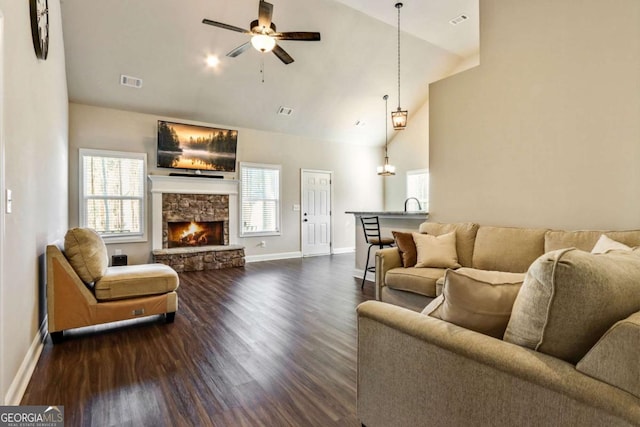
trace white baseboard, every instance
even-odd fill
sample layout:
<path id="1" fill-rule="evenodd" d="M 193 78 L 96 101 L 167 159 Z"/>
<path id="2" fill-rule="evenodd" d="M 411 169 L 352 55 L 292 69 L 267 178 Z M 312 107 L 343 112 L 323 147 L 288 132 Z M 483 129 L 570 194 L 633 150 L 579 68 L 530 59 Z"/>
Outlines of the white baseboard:
<path id="1" fill-rule="evenodd" d="M 355 252 L 355 247 L 347 247 L 343 248 L 334 248 L 333 250 L 333 254 L 342 254 L 351 253 Z"/>
<path id="2" fill-rule="evenodd" d="M 245 262 L 248 263 L 264 261 L 279 260 L 284 259 L 301 258 L 303 253 L 299 252 L 288 252 L 286 253 L 278 253 L 259 255 L 253 255 L 245 256 Z"/>
<path id="3" fill-rule="evenodd" d="M 22 399 L 36 366 L 44 346 L 44 341 L 47 334 L 47 318 L 45 317 L 24 358 L 15 377 L 10 386 L 4 399 L 5 405 L 19 405 Z"/>

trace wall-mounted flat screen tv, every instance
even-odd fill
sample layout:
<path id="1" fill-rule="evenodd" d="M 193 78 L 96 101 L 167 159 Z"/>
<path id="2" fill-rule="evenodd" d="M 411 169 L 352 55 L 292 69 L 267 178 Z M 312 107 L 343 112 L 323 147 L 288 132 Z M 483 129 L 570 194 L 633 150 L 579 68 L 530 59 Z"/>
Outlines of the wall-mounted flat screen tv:
<path id="1" fill-rule="evenodd" d="M 176 123 L 158 120 L 157 152 L 157 166 L 165 168 L 202 170 L 207 171 L 235 172 L 236 164 L 237 138 L 238 130 L 231 130 Z"/>

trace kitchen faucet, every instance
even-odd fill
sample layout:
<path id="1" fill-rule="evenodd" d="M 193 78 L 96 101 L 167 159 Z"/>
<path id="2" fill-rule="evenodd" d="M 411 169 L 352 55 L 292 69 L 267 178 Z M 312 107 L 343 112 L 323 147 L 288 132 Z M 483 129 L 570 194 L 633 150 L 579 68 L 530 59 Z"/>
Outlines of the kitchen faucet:
<path id="1" fill-rule="evenodd" d="M 422 210 L 422 208 L 419 200 L 415 197 L 410 197 L 406 199 L 404 203 L 404 212 L 407 212 L 407 203 L 412 199 L 416 201 L 418 205 L 418 210 Z"/>

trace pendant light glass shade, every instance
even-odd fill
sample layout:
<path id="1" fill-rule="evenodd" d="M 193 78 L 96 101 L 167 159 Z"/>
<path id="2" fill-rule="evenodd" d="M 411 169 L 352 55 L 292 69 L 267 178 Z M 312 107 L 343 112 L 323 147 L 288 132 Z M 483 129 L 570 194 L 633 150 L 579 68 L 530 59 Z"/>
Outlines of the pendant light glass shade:
<path id="1" fill-rule="evenodd" d="M 394 5 L 398 11 L 398 78 L 398 105 L 397 110 L 391 113 L 391 117 L 394 130 L 402 130 L 406 128 L 408 119 L 408 111 L 401 108 L 400 103 L 401 82 L 400 63 L 400 10 L 403 6 L 403 3 L 399 2 Z"/>
<path id="2" fill-rule="evenodd" d="M 383 99 L 385 102 L 385 112 L 384 116 L 385 120 L 385 151 L 384 164 L 377 167 L 377 174 L 381 176 L 390 176 L 395 175 L 396 167 L 389 163 L 388 150 L 388 142 L 387 119 L 388 108 L 387 103 L 388 99 L 388 95 L 384 95 Z"/>

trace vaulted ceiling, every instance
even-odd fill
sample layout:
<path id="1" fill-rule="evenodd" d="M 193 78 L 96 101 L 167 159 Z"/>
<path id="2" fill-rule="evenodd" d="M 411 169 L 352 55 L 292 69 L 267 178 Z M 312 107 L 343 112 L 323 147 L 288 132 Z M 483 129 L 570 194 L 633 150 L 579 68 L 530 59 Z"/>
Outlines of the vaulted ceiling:
<path id="1" fill-rule="evenodd" d="M 108 0 L 61 0 L 69 95 L 71 102 L 114 108 L 236 127 L 244 127 L 349 143 L 379 145 L 384 143 L 384 94 L 389 94 L 389 110 L 397 108 L 397 11 L 392 0 L 273 0 L 273 20 L 279 31 L 319 31 L 323 39 L 318 42 L 280 41 L 281 45 L 296 61 L 286 66 L 271 53 L 264 54 L 252 49 L 233 59 L 225 54 L 249 40 L 247 35 L 201 24 L 203 17 L 248 29 L 251 21 L 258 18 L 258 0 Z M 467 58 L 476 55 L 478 50 L 478 0 L 406 0 L 401 11 L 401 105 L 411 113 L 422 106 L 428 98 L 428 84 L 447 75 Z M 143 84 L 140 90 L 120 85 L 120 74 L 141 78 Z M 217 68 L 208 67 L 204 61 L 209 54 L 221 59 Z M 468 20 L 456 26 L 447 22 L 461 14 L 468 16 Z M 280 106 L 293 108 L 291 116 L 277 115 Z M 365 122 L 364 126 L 354 126 L 357 121 Z"/>

